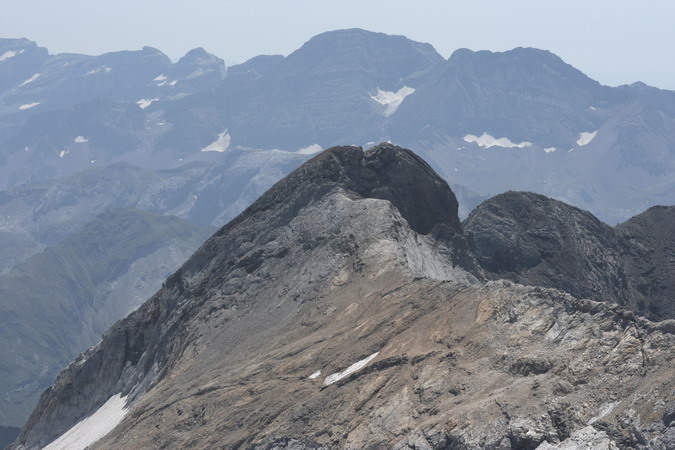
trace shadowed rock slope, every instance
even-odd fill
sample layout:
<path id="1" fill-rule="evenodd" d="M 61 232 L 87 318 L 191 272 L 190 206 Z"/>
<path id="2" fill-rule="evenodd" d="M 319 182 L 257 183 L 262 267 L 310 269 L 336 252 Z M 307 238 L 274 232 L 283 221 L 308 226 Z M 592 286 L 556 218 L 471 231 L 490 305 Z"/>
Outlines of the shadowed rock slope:
<path id="1" fill-rule="evenodd" d="M 211 238 L 142 307 L 109 329 L 102 341 L 71 364 L 43 396 L 13 448 L 36 448 L 57 441 L 103 448 L 416 448 L 551 448 L 573 442 L 627 446 L 648 445 L 666 448 L 673 430 L 669 401 L 675 385 L 672 375 L 675 325 L 671 320 L 655 324 L 614 305 L 579 299 L 555 289 L 517 285 L 507 281 L 480 282 L 485 277 L 465 243 L 452 190 L 420 159 L 407 150 L 385 144 L 364 152 L 355 146 L 329 149 L 290 174 Z M 76 441 L 73 431 L 81 421 L 103 417 L 115 417 L 110 428 L 88 442 Z"/>
<path id="2" fill-rule="evenodd" d="M 643 310 L 657 318 L 675 318 L 675 300 L 674 296 L 675 288 L 675 207 L 655 206 L 621 224 L 616 227 L 617 234 L 624 240 L 624 259 L 630 284 L 638 299 L 638 310 Z"/>
<path id="3" fill-rule="evenodd" d="M 474 210 L 463 224 L 469 246 L 479 263 L 492 278 L 505 278 L 519 283 L 559 288 L 577 297 L 617 303 L 634 310 L 654 320 L 675 319 L 675 301 L 673 301 L 675 236 L 674 207 L 655 207 L 614 228 L 603 223 L 590 213 L 541 195 L 524 192 L 507 192 L 487 200 Z"/>

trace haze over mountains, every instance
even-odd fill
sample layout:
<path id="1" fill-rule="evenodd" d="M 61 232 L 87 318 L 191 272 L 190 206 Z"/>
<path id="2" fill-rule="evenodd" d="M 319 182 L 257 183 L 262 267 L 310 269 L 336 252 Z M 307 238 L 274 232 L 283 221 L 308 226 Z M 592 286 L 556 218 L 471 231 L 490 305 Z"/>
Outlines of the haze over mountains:
<path id="1" fill-rule="evenodd" d="M 449 183 L 459 200 L 459 217 L 464 218 L 483 200 L 508 190 L 534 191 L 589 211 L 612 226 L 658 204 L 675 204 L 675 93 L 637 83 L 618 87 L 601 86 L 548 51 L 522 47 L 505 52 L 457 50 L 447 61 L 430 46 L 401 37 L 353 29 L 322 33 L 288 56 L 263 55 L 227 69 L 222 60 L 198 48 L 174 63 L 153 47 L 94 56 L 68 54 L 52 55 L 27 39 L 0 39 L 0 230 L 0 284 L 15 293 L 18 274 L 33 279 L 41 273 L 31 261 L 50 261 L 55 252 L 90 242 L 92 226 L 101 226 L 101 217 L 147 224 L 148 235 L 134 236 L 154 243 L 149 253 L 131 251 L 122 227 L 106 227 L 108 251 L 119 251 L 114 276 L 93 280 L 70 320 L 87 338 L 69 336 L 74 330 L 60 330 L 58 358 L 46 362 L 42 344 L 29 364 L 16 364 L 1 372 L 3 386 L 14 386 L 0 397 L 0 425 L 21 425 L 41 391 L 49 385 L 58 368 L 96 341 L 97 335 L 131 309 L 127 294 L 110 294 L 114 282 L 143 279 L 142 288 L 129 295 L 149 295 L 216 228 L 228 223 L 276 182 L 322 149 L 335 145 L 353 144 L 365 147 L 388 140 L 415 150 Z M 489 248 L 467 236 L 466 245 L 479 265 L 499 264 L 485 276 L 562 289 L 576 296 L 617 302 L 655 320 L 672 317 L 670 209 L 653 209 L 614 228 L 565 204 L 512 194 L 492 199 L 482 206 L 481 221 L 469 217 L 466 230 L 480 230 Z M 593 252 L 577 253 L 579 267 L 567 266 L 569 254 L 551 254 L 538 234 L 513 239 L 513 227 L 537 223 L 561 239 L 578 230 L 577 224 L 561 227 L 549 211 L 580 217 L 581 229 L 592 230 L 592 239 L 582 241 L 609 257 L 607 268 L 595 266 Z M 54 271 L 60 281 L 87 258 L 86 252 L 68 250 L 69 261 Z M 20 323 L 4 312 L 0 317 L 2 329 L 41 329 L 41 322 Z M 582 282 L 561 278 L 557 270 L 593 266 Z M 511 231 L 501 236 L 486 210 L 495 210 Z M 523 205 L 535 215 L 515 220 L 506 206 Z M 33 312 L 45 298 L 36 296 L 34 303 L 20 306 Z M 515 243 L 524 248 L 522 254 L 508 254 Z M 16 339 L 10 332 L 0 346 Z M 69 294 L 54 297 L 70 302 Z M 505 252 L 495 259 L 495 247 Z M 4 311 L 17 307 L 13 299 Z M 56 289 L 45 283 L 44 292 Z"/>
<path id="2" fill-rule="evenodd" d="M 615 88 L 600 85 L 547 51 L 525 48 L 499 53 L 458 50 L 446 61 L 430 46 L 405 39 L 356 29 L 330 32 L 315 37 L 287 57 L 265 55 L 226 69 L 221 60 L 197 49 L 173 65 L 159 51 L 150 48 L 91 57 L 75 55 L 50 55 L 27 40 L 3 40 L 0 44 L 2 59 L 2 70 L 12 74 L 2 86 L 1 133 L 4 187 L 67 174 L 85 167 L 123 160 L 151 169 L 177 167 L 189 160 L 209 158 L 224 148 L 282 149 L 290 152 L 347 143 L 362 145 L 389 140 L 414 148 L 453 184 L 462 185 L 484 198 L 511 189 L 537 191 L 591 211 L 609 223 L 618 223 L 656 203 L 672 203 L 675 93 L 637 84 Z"/>

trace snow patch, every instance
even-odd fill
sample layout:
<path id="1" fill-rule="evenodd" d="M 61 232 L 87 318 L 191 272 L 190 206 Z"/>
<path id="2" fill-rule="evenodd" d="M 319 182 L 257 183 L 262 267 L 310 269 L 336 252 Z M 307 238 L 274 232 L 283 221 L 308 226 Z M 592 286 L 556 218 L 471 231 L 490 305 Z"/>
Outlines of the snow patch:
<path id="1" fill-rule="evenodd" d="M 172 81 L 168 83 L 170 87 L 171 85 L 172 87 L 176 85 L 178 81 L 177 80 L 173 80 L 175 81 Z"/>
<path id="2" fill-rule="evenodd" d="M 109 66 L 105 65 L 90 71 L 85 74 L 87 75 L 91 75 L 102 72 L 108 73 L 112 71 L 112 70 Z"/>
<path id="3" fill-rule="evenodd" d="M 153 98 L 155 99 L 141 99 L 136 102 L 137 105 L 142 109 L 144 109 L 148 107 L 153 103 L 159 100 L 158 98 Z"/>
<path id="4" fill-rule="evenodd" d="M 68 155 L 69 151 L 66 151 L 62 150 L 59 155 L 60 158 L 63 158 L 67 153 Z"/>
<path id="5" fill-rule="evenodd" d="M 19 54 L 24 53 L 24 49 L 17 51 L 19 52 L 12 50 L 7 51 L 1 55 L 0 56 L 0 62 L 4 61 L 10 58 L 14 57 Z"/>
<path id="6" fill-rule="evenodd" d="M 327 386 L 347 377 L 353 373 L 357 372 L 363 368 L 379 354 L 379 352 L 377 352 L 353 364 L 343 371 L 332 374 L 325 379 L 323 383 L 324 386 Z"/>
<path id="7" fill-rule="evenodd" d="M 321 370 L 319 370 L 311 374 L 308 378 L 310 380 L 312 380 L 318 378 L 321 374 Z"/>
<path id="8" fill-rule="evenodd" d="M 200 76 L 204 74 L 204 69 L 200 67 L 200 68 L 197 69 L 184 78 L 186 80 L 195 78 Z"/>
<path id="9" fill-rule="evenodd" d="M 594 417 L 589 420 L 588 425 L 590 425 L 603 418 L 613 411 L 614 408 L 620 404 L 620 400 L 616 402 L 608 403 L 602 406 L 597 416 Z"/>
<path id="10" fill-rule="evenodd" d="M 219 134 L 217 140 L 213 142 L 209 145 L 201 150 L 203 152 L 214 151 L 218 152 L 222 152 L 226 151 L 229 146 L 231 138 L 226 129 L 225 131 Z"/>
<path id="11" fill-rule="evenodd" d="M 297 151 L 297 153 L 305 155 L 309 155 L 317 153 L 322 151 L 323 149 L 320 145 L 316 144 L 315 144 L 305 147 L 302 148 Z"/>
<path id="12" fill-rule="evenodd" d="M 80 135 L 80 136 L 75 137 L 74 142 L 77 143 L 84 143 L 88 142 L 88 139 Z"/>
<path id="13" fill-rule="evenodd" d="M 544 148 L 544 151 L 547 153 L 551 153 L 556 151 L 557 149 L 554 147 L 547 147 L 549 148 Z"/>
<path id="14" fill-rule="evenodd" d="M 591 142 L 594 138 L 596 135 L 598 131 L 596 130 L 597 131 L 589 132 L 584 132 L 580 133 L 580 137 L 577 141 L 577 145 L 580 146 L 584 146 Z"/>
<path id="15" fill-rule="evenodd" d="M 44 450 L 76 450 L 83 449 L 93 444 L 105 436 L 115 428 L 123 419 L 130 409 L 126 407 L 126 397 L 117 394 L 112 397 L 96 411 L 76 424 L 57 439 L 47 446 Z"/>
<path id="16" fill-rule="evenodd" d="M 24 104 L 19 107 L 20 110 L 24 110 L 32 108 L 41 104 L 38 102 L 33 102 L 35 103 Z"/>
<path id="17" fill-rule="evenodd" d="M 485 148 L 489 148 L 495 146 L 506 148 L 520 148 L 529 147 L 533 144 L 528 141 L 524 141 L 517 144 L 513 142 L 509 139 L 504 137 L 502 138 L 495 138 L 485 132 L 479 137 L 474 135 L 468 134 L 463 138 L 464 141 L 470 143 L 475 143 L 480 146 Z"/>
<path id="18" fill-rule="evenodd" d="M 24 86 L 34 81 L 39 78 L 41 74 L 40 73 L 36 73 L 28 79 L 26 80 L 18 86 L 20 87 Z"/>
<path id="19" fill-rule="evenodd" d="M 387 117 L 393 114 L 398 108 L 404 99 L 406 97 L 414 93 L 416 89 L 406 86 L 404 86 L 396 92 L 387 91 L 383 91 L 377 88 L 377 93 L 374 97 L 371 94 L 370 98 L 386 107 L 384 112 L 384 116 Z"/>
<path id="20" fill-rule="evenodd" d="M 153 79 L 153 81 L 161 82 L 166 80 L 168 79 L 166 75 L 162 74 L 160 74 L 160 75 Z"/>

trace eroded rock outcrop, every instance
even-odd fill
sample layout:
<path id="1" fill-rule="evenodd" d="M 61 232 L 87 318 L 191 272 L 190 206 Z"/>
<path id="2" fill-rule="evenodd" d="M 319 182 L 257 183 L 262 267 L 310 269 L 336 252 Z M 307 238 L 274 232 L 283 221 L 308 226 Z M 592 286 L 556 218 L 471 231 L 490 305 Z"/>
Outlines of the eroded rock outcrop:
<path id="1" fill-rule="evenodd" d="M 463 223 L 465 234 L 471 251 L 488 275 L 494 279 L 505 278 L 519 283 L 559 288 L 579 298 L 587 298 L 620 304 L 654 320 L 675 319 L 675 302 L 673 296 L 675 285 L 675 207 L 655 207 L 613 228 L 601 222 L 590 213 L 545 196 L 526 192 L 508 192 L 489 199 L 477 207 Z"/>

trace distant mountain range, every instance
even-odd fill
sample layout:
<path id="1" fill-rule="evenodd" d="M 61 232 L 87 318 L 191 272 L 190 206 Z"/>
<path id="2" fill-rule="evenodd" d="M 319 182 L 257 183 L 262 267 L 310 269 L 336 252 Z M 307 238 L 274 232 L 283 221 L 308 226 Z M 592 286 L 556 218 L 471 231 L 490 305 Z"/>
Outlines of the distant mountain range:
<path id="1" fill-rule="evenodd" d="M 89 166 L 124 161 L 150 169 L 177 167 L 192 160 L 213 161 L 223 149 L 246 148 L 307 153 L 336 144 L 365 144 L 389 140 L 414 148 L 454 185 L 460 185 L 482 198 L 511 189 L 539 192 L 589 210 L 613 225 L 655 204 L 675 203 L 675 93 L 639 84 L 614 88 L 598 84 L 548 51 L 520 48 L 501 53 L 458 50 L 446 61 L 429 45 L 394 36 L 354 29 L 329 32 L 317 36 L 288 56 L 261 56 L 225 69 L 223 61 L 197 48 L 173 65 L 160 51 L 147 47 L 140 51 L 111 53 L 99 56 L 51 55 L 28 40 L 0 40 L 0 70 L 8 74 L 0 87 L 1 182 L 4 187 L 65 175 Z"/>

